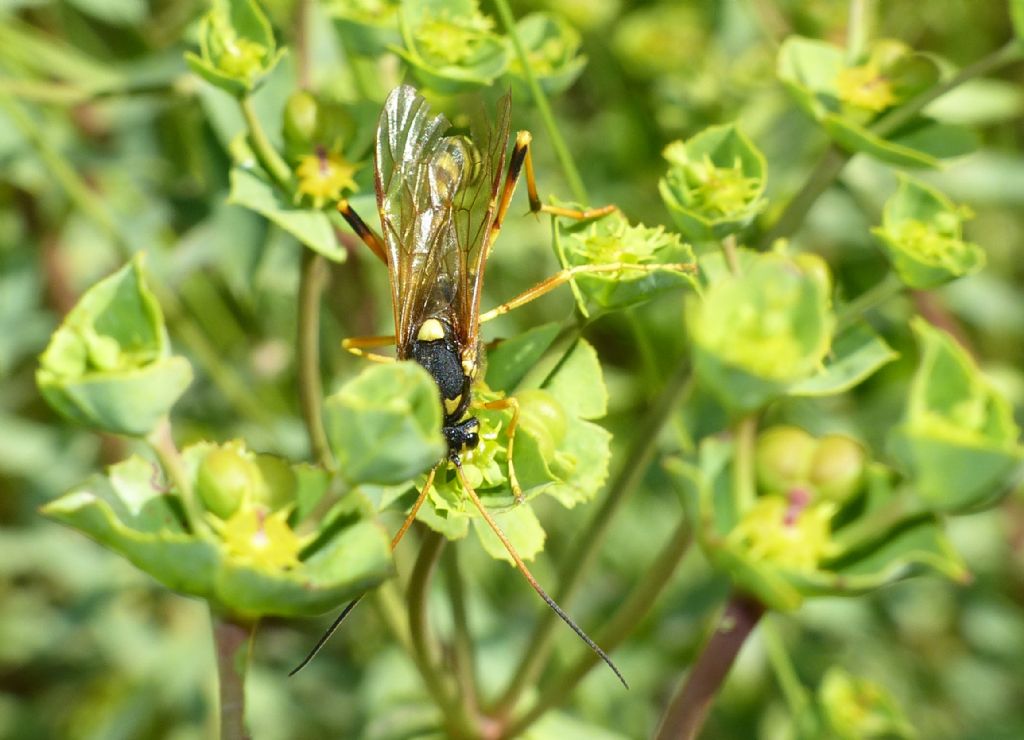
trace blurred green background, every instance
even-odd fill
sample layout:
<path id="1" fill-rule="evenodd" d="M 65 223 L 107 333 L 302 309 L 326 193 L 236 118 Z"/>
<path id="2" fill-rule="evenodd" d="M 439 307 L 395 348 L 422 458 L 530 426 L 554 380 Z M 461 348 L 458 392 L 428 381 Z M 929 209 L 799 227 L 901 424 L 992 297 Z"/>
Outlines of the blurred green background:
<path id="1" fill-rule="evenodd" d="M 68 426 L 39 399 L 32 374 L 50 333 L 81 291 L 124 262 L 124 236 L 180 299 L 184 319 L 170 324 L 175 347 L 188 356 L 190 331 L 210 340 L 236 394 L 228 399 L 202 371 L 175 412 L 180 441 L 245 437 L 253 448 L 301 458 L 308 453 L 295 391 L 294 336 L 299 251 L 293 238 L 226 200 L 230 142 L 242 126 L 231 100 L 188 73 L 181 54 L 193 45 L 204 3 L 157 0 L 7 1 L 0 3 L 0 736 L 15 738 L 186 738 L 210 736 L 214 673 L 206 607 L 168 592 L 116 556 L 36 513 L 39 506 L 130 450 L 130 443 Z M 588 63 L 577 83 L 552 103 L 593 203 L 617 202 L 631 218 L 652 225 L 670 223 L 657 191 L 664 145 L 715 123 L 737 121 L 768 157 L 770 218 L 801 183 L 827 140 L 797 109 L 773 74 L 778 42 L 792 33 L 843 43 L 847 0 L 743 0 L 633 3 L 620 0 L 513 2 L 517 17 L 536 9 L 556 10 L 580 31 Z M 804 684 L 813 690 L 831 665 L 877 681 L 896 697 L 922 738 L 1024 738 L 1024 505 L 1019 490 L 996 509 L 951 521 L 951 534 L 975 578 L 963 588 L 930 577 L 907 581 L 869 598 L 813 600 L 792 617 L 771 617 Z M 886 430 L 898 419 L 914 356 L 907 322 L 912 303 L 947 322 L 1024 414 L 1024 65 L 961 87 L 935 105 L 945 119 L 969 123 L 981 134 L 978 152 L 921 177 L 975 211 L 967 236 L 988 250 L 985 270 L 930 295 L 896 300 L 877 319 L 902 356 L 852 395 L 822 403 L 788 401 L 775 415 L 819 431 L 840 427 L 882 449 Z M 292 680 L 285 677 L 327 622 L 268 621 L 258 633 L 248 712 L 257 738 L 395 737 L 424 707 L 419 679 L 369 605 L 362 606 L 314 664 Z M 586 679 L 564 714 L 550 717 L 535 737 L 597 737 L 572 725 L 570 715 L 624 737 L 647 736 L 728 588 L 693 549 L 650 617 L 614 656 L 634 685 L 628 694 L 601 669 Z M 816 205 L 793 243 L 829 259 L 841 295 L 856 296 L 884 274 L 887 264 L 869 232 L 896 183 L 890 169 L 858 156 Z M 617 450 L 682 350 L 680 296 L 669 296 L 598 322 L 587 330 L 605 364 Z M 890 0 L 879 4 L 878 37 L 895 37 L 961 67 L 994 50 L 1011 36 L 1007 6 L 1000 0 Z M 472 538 L 459 545 L 484 683 L 500 686 L 541 607 L 517 574 L 487 557 Z M 598 568 L 570 610 L 582 624 L 618 602 L 680 515 L 677 497 L 654 467 L 613 527 Z M 385 270 L 370 255 L 354 250 L 345 264 L 333 265 L 322 330 L 328 391 L 359 370 L 360 361 L 337 350 L 343 336 L 391 331 Z M 712 710 L 706 737 L 788 737 L 792 724 L 760 639 L 754 636 Z M 484 305 L 499 303 L 557 269 L 546 224 L 526 217 L 518 199 L 490 264 Z M 361 102 L 351 67 L 321 5 L 307 4 L 312 85 L 339 100 L 364 103 L 371 119 L 388 88 Z M 523 95 L 514 100 L 513 127 L 533 130 L 541 194 L 570 195 L 536 112 Z M 540 510 L 549 543 L 534 572 L 546 583 L 587 510 Z M 507 336 L 571 312 L 571 295 L 565 290 L 496 321 L 486 337 Z M 274 120 L 295 83 L 295 55 L 288 56 L 256 98 L 266 120 Z M 266 4 L 283 41 L 293 42 L 299 3 L 274 0 Z M 670 449 L 685 443 L 687 420 L 677 419 L 661 440 Z M 69 199 L 67 169 L 80 174 L 89 194 Z M 568 631 L 559 637 L 559 654 L 573 657 L 580 648 Z M 393 57 L 381 62 L 380 79 L 398 80 Z M 399 572 L 409 568 L 412 546 L 398 553 Z"/>

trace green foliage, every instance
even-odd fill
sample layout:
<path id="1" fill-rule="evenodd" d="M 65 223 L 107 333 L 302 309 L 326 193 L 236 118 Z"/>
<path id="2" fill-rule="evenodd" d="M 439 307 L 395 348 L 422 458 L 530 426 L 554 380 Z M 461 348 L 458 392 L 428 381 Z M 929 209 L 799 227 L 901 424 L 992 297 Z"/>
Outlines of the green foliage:
<path id="1" fill-rule="evenodd" d="M 441 414 L 436 387 L 426 371 L 411 362 L 368 368 L 325 401 L 325 426 L 342 476 L 352 484 L 367 483 L 391 485 L 407 481 L 434 465 L 444 456 L 445 444 L 440 432 Z"/>
<path id="2" fill-rule="evenodd" d="M 902 43 L 891 40 L 878 41 L 862 64 L 851 65 L 846 62 L 843 50 L 829 43 L 792 36 L 784 42 L 778 57 L 778 76 L 804 111 L 821 125 L 837 144 L 851 153 L 863 152 L 890 164 L 909 167 L 937 167 L 941 159 L 962 155 L 974 149 L 974 139 L 970 132 L 954 125 L 939 123 L 919 116 L 888 136 L 877 135 L 869 124 L 880 121 L 883 114 L 905 102 L 937 81 L 939 74 L 933 58 L 912 52 Z"/>
<path id="3" fill-rule="evenodd" d="M 658 183 L 661 196 L 683 234 L 693 240 L 721 239 L 746 227 L 766 205 L 762 198 L 766 183 L 766 163 L 763 155 L 735 125 L 711 126 L 685 142 L 677 141 L 667 146 L 663 153 L 670 166 L 667 175 Z"/>
<path id="4" fill-rule="evenodd" d="M 49 403 L 67 418 L 98 430 L 142 437 L 151 431 L 186 389 L 192 378 L 191 366 L 183 357 L 172 355 L 161 309 L 145 282 L 140 256 L 119 271 L 93 286 L 69 313 L 41 356 L 36 378 L 40 390 Z"/>
<path id="5" fill-rule="evenodd" d="M 834 321 L 828 296 L 821 284 L 794 262 L 782 255 L 745 253 L 743 273 L 707 273 L 711 283 L 700 298 L 689 297 L 686 312 L 687 327 L 695 346 L 697 376 L 727 405 L 738 411 L 753 411 L 785 393 L 790 386 L 813 376 L 820 367 L 829 349 Z"/>
<path id="6" fill-rule="evenodd" d="M 1018 590 L 1023 354 L 1020 83 L 1024 6 L 1019 0 L 948 4 L 845 2 L 676 3 L 341 0 L 315 3 L 220 0 L 199 4 L 14 2 L 0 18 L 0 662 L 0 737 L 208 736 L 211 721 L 209 616 L 220 627 L 259 624 L 252 666 L 222 660 L 217 677 L 249 702 L 221 706 L 226 738 L 246 720 L 260 737 L 652 737 L 665 699 L 695 660 L 716 662 L 723 599 L 772 610 L 762 650 L 745 650 L 714 699 L 704 737 L 1015 737 L 1024 734 L 1017 698 L 1024 658 Z M 501 559 L 513 560 L 457 478 L 441 428 L 444 412 L 432 377 L 412 361 L 369 367 L 337 348 L 340 338 L 393 332 L 387 274 L 334 209 L 342 197 L 377 231 L 373 142 L 382 99 L 402 80 L 411 83 L 464 134 L 473 112 L 512 89 L 512 131 L 530 129 L 538 195 L 558 207 L 619 206 L 598 219 L 526 218 L 522 181 L 486 263 L 481 309 L 501 304 L 561 269 L 572 273 L 547 296 L 483 323 L 472 407 L 482 441 L 459 455 L 473 490 L 542 584 L 617 662 L 634 690 L 587 670 L 596 662 Z M 283 677 L 325 625 L 258 618 L 320 615 L 368 594 L 319 659 L 292 681 Z M 389 543 L 433 469 L 433 485 L 393 558 Z M 930 169 L 919 181 L 893 168 Z M 703 557 L 685 557 L 692 536 Z"/>
<path id="7" fill-rule="evenodd" d="M 255 0 L 214 0 L 212 9 L 202 18 L 199 30 L 200 54 L 186 53 L 186 59 L 190 68 L 209 83 L 238 97 L 256 89 L 279 62 L 286 50 L 278 49 L 269 20 Z"/>
<path id="8" fill-rule="evenodd" d="M 903 424 L 895 429 L 892 441 L 894 453 L 912 474 L 919 493 L 937 510 L 957 510 L 987 502 L 1002 490 L 1000 484 L 1022 459 L 1024 448 L 1019 444 L 1020 432 L 1008 402 L 981 374 L 968 354 L 950 336 L 916 319 L 913 325 L 921 350 L 921 362 L 912 382 Z"/>
<path id="9" fill-rule="evenodd" d="M 922 289 L 932 288 L 954 279 L 980 270 L 985 265 L 985 253 L 981 247 L 963 240 L 962 229 L 963 221 L 971 216 L 969 210 L 959 209 L 941 192 L 909 177 L 902 177 L 898 190 L 886 204 L 881 227 L 873 230 L 881 241 L 899 278 L 911 288 Z"/>
<path id="10" fill-rule="evenodd" d="M 155 465 L 136 456 L 110 467 L 107 476 L 98 476 L 43 508 L 46 515 L 83 532 L 124 557 L 168 588 L 208 600 L 218 608 L 243 619 L 267 615 L 304 616 L 318 615 L 390 576 L 391 564 L 387 535 L 379 526 L 362 518 L 357 503 L 349 502 L 332 523 L 305 536 L 305 550 L 283 516 L 296 504 L 297 486 L 272 492 L 275 498 L 286 503 L 273 512 L 250 491 L 237 511 L 211 537 L 187 531 L 182 524 L 178 489 L 164 490 Z M 190 486 L 203 483 L 195 477 L 215 447 L 202 445 L 184 450 Z"/>

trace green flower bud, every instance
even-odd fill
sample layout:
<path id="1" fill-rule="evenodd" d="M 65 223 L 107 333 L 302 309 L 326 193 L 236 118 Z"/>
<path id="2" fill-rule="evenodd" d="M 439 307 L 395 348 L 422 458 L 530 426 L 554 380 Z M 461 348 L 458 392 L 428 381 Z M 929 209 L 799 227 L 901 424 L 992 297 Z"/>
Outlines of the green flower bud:
<path id="1" fill-rule="evenodd" d="M 819 442 L 804 430 L 794 426 L 775 426 L 761 433 L 757 439 L 755 461 L 758 484 L 761 491 L 768 493 L 785 494 L 795 487 L 806 486 L 811 477 L 812 466 Z"/>
<path id="2" fill-rule="evenodd" d="M 891 440 L 892 451 L 912 477 L 916 491 L 938 510 L 958 510 L 991 502 L 1002 490 L 1006 480 L 1024 457 L 1024 448 L 1019 444 L 1020 431 L 1014 419 L 1012 407 L 981 373 L 968 353 L 949 335 L 916 318 L 912 325 L 921 347 L 921 361 L 912 381 L 904 422 L 895 430 Z"/>
<path id="3" fill-rule="evenodd" d="M 817 282 L 795 267 L 793 262 L 778 253 L 756 254 L 742 253 L 746 267 L 741 275 L 721 274 L 705 292 L 703 298 L 691 297 L 686 303 L 686 319 L 697 353 L 696 371 L 704 383 L 718 394 L 724 403 L 739 411 L 752 411 L 786 392 L 788 387 L 818 371 L 830 345 L 834 320 L 828 296 Z"/>
<path id="4" fill-rule="evenodd" d="M 871 230 L 878 237 L 898 276 L 909 288 L 928 289 L 980 270 L 985 265 L 986 255 L 981 246 L 962 240 L 962 223 L 971 216 L 968 209 L 958 208 L 941 192 L 907 176 L 901 176 L 900 186 L 884 207 L 882 227 Z"/>
<path id="5" fill-rule="evenodd" d="M 818 440 L 818 445 L 814 455 L 810 475 L 810 480 L 820 498 L 842 503 L 859 491 L 863 483 L 867 460 L 864 448 L 854 440 L 842 435 L 827 435 Z"/>
<path id="6" fill-rule="evenodd" d="M 197 470 L 196 479 L 196 490 L 205 507 L 211 512 L 222 519 L 228 519 L 244 501 L 253 501 L 255 494 L 265 485 L 259 469 L 246 453 L 241 444 L 236 442 L 213 449 L 205 455 Z"/>
<path id="7" fill-rule="evenodd" d="M 839 668 L 832 668 L 826 674 L 819 689 L 818 701 L 829 730 L 834 737 L 844 740 L 859 740 L 865 738 L 916 738 L 916 733 L 891 695 L 881 686 L 873 682 L 856 677 Z"/>
<path id="8" fill-rule="evenodd" d="M 478 0 L 432 0 L 428 2 L 407 2 L 402 5 L 400 28 L 403 36 L 403 46 L 394 49 L 409 65 L 421 84 L 443 93 L 455 93 L 489 85 L 507 70 L 510 55 L 508 44 L 494 32 L 494 20 L 480 12 Z"/>
<path id="9" fill-rule="evenodd" d="M 191 381 L 191 367 L 183 357 L 172 356 L 160 306 L 146 284 L 140 256 L 120 270 L 91 287 L 68 314 L 41 356 L 36 378 L 41 393 L 53 407 L 69 419 L 111 433 L 139 436 L 149 433 L 167 413 Z"/>
<path id="10" fill-rule="evenodd" d="M 763 155 L 739 129 L 732 124 L 709 127 L 685 142 L 677 141 L 668 145 L 663 154 L 671 167 L 659 184 L 659 192 L 685 237 L 695 240 L 720 239 L 739 230 L 749 224 L 765 205 L 764 199 L 766 162 Z"/>
<path id="11" fill-rule="evenodd" d="M 283 56 L 284 50 L 279 50 L 269 21 L 255 0 L 214 0 L 212 8 L 203 18 L 199 30 L 201 54 L 186 53 L 186 60 L 192 70 L 210 83 L 236 96 L 255 90 Z"/>

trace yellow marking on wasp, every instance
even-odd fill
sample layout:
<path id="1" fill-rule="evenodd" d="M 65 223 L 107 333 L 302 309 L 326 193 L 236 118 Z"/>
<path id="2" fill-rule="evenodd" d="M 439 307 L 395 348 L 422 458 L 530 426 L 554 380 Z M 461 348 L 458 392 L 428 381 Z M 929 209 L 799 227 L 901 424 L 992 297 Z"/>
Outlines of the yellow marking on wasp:
<path id="1" fill-rule="evenodd" d="M 445 338 L 445 331 L 443 326 L 439 320 L 435 318 L 430 318 L 423 322 L 417 334 L 417 340 L 422 341 L 433 341 L 440 340 Z"/>
<path id="2" fill-rule="evenodd" d="M 474 379 L 477 372 L 478 366 L 475 357 L 471 356 L 464 356 L 461 363 L 464 374 L 471 379 Z"/>
<path id="3" fill-rule="evenodd" d="M 517 133 L 515 144 L 516 148 L 525 148 L 532 142 L 532 136 L 530 132 L 526 130 L 524 130 Z"/>
<path id="4" fill-rule="evenodd" d="M 462 400 L 462 395 L 460 394 L 452 399 L 444 399 L 444 406 L 446 414 L 449 415 L 453 414 L 458 408 Z"/>

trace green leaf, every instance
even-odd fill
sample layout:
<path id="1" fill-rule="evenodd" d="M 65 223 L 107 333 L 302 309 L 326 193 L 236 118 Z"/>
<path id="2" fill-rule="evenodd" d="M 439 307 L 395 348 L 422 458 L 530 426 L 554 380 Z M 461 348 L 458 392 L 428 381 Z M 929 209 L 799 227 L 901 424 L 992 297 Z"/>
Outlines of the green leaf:
<path id="1" fill-rule="evenodd" d="M 659 192 L 680 230 L 686 238 L 696 241 L 719 240 L 747 226 L 766 205 L 763 195 L 766 185 L 766 160 L 758 148 L 733 124 L 708 127 L 686 142 L 676 141 L 665 148 L 664 155 L 671 167 L 659 183 Z"/>
<path id="2" fill-rule="evenodd" d="M 990 503 L 1024 456 L 1024 449 L 1019 442 L 1020 431 L 1014 420 L 1012 407 L 981 373 L 965 350 L 948 334 L 917 318 L 912 325 L 921 348 L 921 360 L 912 382 L 905 418 L 890 440 L 892 451 L 912 477 L 915 489 L 930 505 L 941 511 L 959 510 Z"/>
<path id="3" fill-rule="evenodd" d="M 585 339 L 579 339 L 560 364 L 554 375 L 544 384 L 544 388 L 554 396 L 569 415 L 585 419 L 594 419 L 603 417 L 607 412 L 607 404 L 608 396 L 596 350 Z"/>
<path id="4" fill-rule="evenodd" d="M 437 386 L 426 370 L 411 361 L 370 367 L 325 401 L 325 424 L 332 449 L 338 462 L 341 476 L 352 483 L 396 484 L 408 481 L 435 465 L 444 457 L 446 446 L 441 433 L 441 407 Z"/>
<path id="5" fill-rule="evenodd" d="M 343 262 L 347 254 L 338 241 L 328 216 L 322 211 L 299 207 L 286 201 L 277 188 L 261 174 L 253 170 L 237 167 L 231 169 L 230 178 L 231 186 L 229 202 L 245 207 L 262 215 L 292 235 L 302 243 L 332 261 Z"/>
<path id="6" fill-rule="evenodd" d="M 327 4 L 326 9 L 334 24 L 335 29 L 343 41 L 345 50 L 366 56 L 379 56 L 390 48 L 401 43 L 398 22 L 398 12 L 400 3 L 396 0 L 388 0 L 364 2 L 354 2 L 350 0 L 335 0 Z"/>
<path id="7" fill-rule="evenodd" d="M 686 302 L 686 322 L 695 346 L 695 371 L 701 382 L 715 393 L 726 406 L 740 412 L 752 411 L 780 396 L 792 385 L 812 376 L 821 365 L 829 348 L 834 321 L 826 285 L 816 277 L 811 267 L 799 264 L 776 252 L 749 256 L 742 275 L 720 274 L 700 298 L 691 295 Z"/>
<path id="8" fill-rule="evenodd" d="M 1010 13 L 1013 29 L 1018 41 L 1024 42 L 1024 0 L 1010 0 Z"/>
<path id="9" fill-rule="evenodd" d="M 518 554 L 525 560 L 532 560 L 544 547 L 546 535 L 538 519 L 528 505 L 520 505 L 507 510 L 491 514 Z M 494 558 L 504 560 L 510 563 L 514 562 L 505 547 L 486 521 L 481 517 L 473 518 L 473 528 L 485 550 Z"/>
<path id="10" fill-rule="evenodd" d="M 611 272 L 576 275 L 574 282 L 580 292 L 597 306 L 606 310 L 614 310 L 648 301 L 663 292 L 686 286 L 695 287 L 696 261 L 691 247 L 681 242 L 678 236 L 660 227 L 649 228 L 641 224 L 632 225 L 618 211 L 596 220 L 584 223 L 556 224 L 553 243 L 556 255 L 568 266 L 623 264 L 625 268 Z M 630 265 L 642 266 L 647 269 L 630 269 Z"/>
<path id="11" fill-rule="evenodd" d="M 487 357 L 486 377 L 487 385 L 492 389 L 505 392 L 511 392 L 537 363 L 558 335 L 560 328 L 558 323 L 553 322 L 532 328 L 521 334 L 511 338 L 502 340 L 494 347 L 488 350 Z"/>
<path id="12" fill-rule="evenodd" d="M 882 227 L 871 230 L 879 239 L 898 276 L 908 286 L 917 289 L 929 289 L 980 270 L 985 265 L 986 255 L 980 246 L 963 240 L 963 221 L 971 215 L 964 209 L 956 207 L 944 194 L 928 185 L 904 175 L 896 192 L 887 202 L 884 209 Z"/>
<path id="13" fill-rule="evenodd" d="M 149 433 L 166 414 L 191 382 L 191 366 L 184 358 L 170 355 L 170 347 L 159 304 L 146 284 L 140 255 L 127 265 L 90 288 L 68 314 L 41 356 L 36 380 L 41 393 L 54 408 L 71 420 L 113 433 L 140 436 Z"/>
<path id="14" fill-rule="evenodd" d="M 545 93 L 550 96 L 562 93 L 577 79 L 587 62 L 586 57 L 578 54 L 581 41 L 578 31 L 561 17 L 542 12 L 525 15 L 516 23 L 516 33 L 526 53 L 532 74 Z M 513 99 L 530 99 L 530 92 L 517 54 L 510 53 L 507 77 L 512 84 Z"/>
<path id="15" fill-rule="evenodd" d="M 834 340 L 824 366 L 818 373 L 793 385 L 788 391 L 788 395 L 803 396 L 825 396 L 843 393 L 858 385 L 881 367 L 897 358 L 898 354 L 877 334 L 865 323 L 854 326 L 841 334 Z"/>

